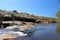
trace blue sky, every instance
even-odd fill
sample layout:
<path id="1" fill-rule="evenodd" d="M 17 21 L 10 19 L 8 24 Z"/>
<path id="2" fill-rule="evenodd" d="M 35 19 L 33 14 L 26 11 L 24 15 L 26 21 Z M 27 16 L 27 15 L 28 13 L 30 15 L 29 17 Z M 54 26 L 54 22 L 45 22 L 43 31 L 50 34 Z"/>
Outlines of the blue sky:
<path id="1" fill-rule="evenodd" d="M 46 16 L 51 17 L 55 17 L 56 12 L 59 10 L 59 4 L 58 0 L 0 0 L 0 9 L 7 10 L 13 11 L 11 10 L 16 10 L 20 12 L 27 12 L 27 13 L 39 16 Z"/>

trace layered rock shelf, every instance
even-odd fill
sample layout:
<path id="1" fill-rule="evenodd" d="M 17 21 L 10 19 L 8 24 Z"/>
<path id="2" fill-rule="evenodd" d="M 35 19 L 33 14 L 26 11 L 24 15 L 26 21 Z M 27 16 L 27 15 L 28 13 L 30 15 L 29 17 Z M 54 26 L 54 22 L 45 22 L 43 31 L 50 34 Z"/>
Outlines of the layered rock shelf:
<path id="1" fill-rule="evenodd" d="M 46 18 L 41 18 L 41 17 L 28 14 L 22 12 L 12 11 L 6 11 L 0 10 L 0 26 L 3 25 L 5 29 L 7 26 L 16 25 L 22 25 L 20 24 L 25 25 L 26 25 L 30 23 L 32 24 L 32 23 L 36 24 L 35 23 L 41 24 L 40 23 L 48 24 L 46 23 L 56 23 L 56 19 L 52 20 L 51 21 L 49 17 L 48 19 Z M 28 22 L 28 23 L 27 24 L 27 22 Z"/>

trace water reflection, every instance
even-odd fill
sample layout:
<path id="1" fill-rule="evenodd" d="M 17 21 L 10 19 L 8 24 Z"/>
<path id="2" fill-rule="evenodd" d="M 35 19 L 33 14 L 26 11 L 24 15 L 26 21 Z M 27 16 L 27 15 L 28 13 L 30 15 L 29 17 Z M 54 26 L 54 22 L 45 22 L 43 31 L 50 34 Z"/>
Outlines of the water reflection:
<path id="1" fill-rule="evenodd" d="M 60 33 L 57 33 L 57 32 L 60 32 L 60 31 L 58 31 L 58 30 L 60 30 L 59 28 L 60 28 L 60 26 L 59 27 L 57 27 L 57 24 L 46 24 L 46 25 L 43 25 L 43 24 L 39 25 L 36 27 L 36 31 L 34 33 L 32 33 L 32 36 L 30 37 L 31 39 L 30 40 L 60 40 Z M 39 29 L 42 29 L 42 30 L 39 30 Z M 56 32 L 56 29 L 57 29 L 57 32 Z"/>
<path id="2" fill-rule="evenodd" d="M 58 23 L 57 26 L 56 30 L 59 34 L 60 32 L 60 23 Z"/>

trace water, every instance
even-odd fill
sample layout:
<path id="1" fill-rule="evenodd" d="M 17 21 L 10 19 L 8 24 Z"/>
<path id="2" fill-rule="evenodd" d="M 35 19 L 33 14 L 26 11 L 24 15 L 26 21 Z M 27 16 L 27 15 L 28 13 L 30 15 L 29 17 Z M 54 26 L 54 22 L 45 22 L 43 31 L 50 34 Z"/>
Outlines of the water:
<path id="1" fill-rule="evenodd" d="M 18 39 L 16 40 L 60 40 L 60 33 L 57 32 L 57 24 L 56 23 L 52 23 L 50 24 L 41 24 L 37 25 L 34 29 L 35 31 L 29 35 L 24 37 L 17 37 Z M 5 29 L 5 31 L 6 31 L 6 30 Z M 3 32 L 4 32 L 4 31 L 3 30 Z"/>
<path id="2" fill-rule="evenodd" d="M 37 26 L 36 29 L 36 30 L 33 34 L 31 38 L 31 40 L 60 40 L 60 32 L 59 34 L 56 30 L 57 26 L 56 24 L 41 24 Z"/>
<path id="3" fill-rule="evenodd" d="M 57 26 L 56 22 L 55 24 L 51 23 L 53 24 L 43 24 L 37 25 L 36 29 L 35 27 L 36 31 L 34 32 L 33 32 L 29 38 L 31 39 L 29 40 L 60 40 L 60 32 L 59 34 L 56 30 Z"/>

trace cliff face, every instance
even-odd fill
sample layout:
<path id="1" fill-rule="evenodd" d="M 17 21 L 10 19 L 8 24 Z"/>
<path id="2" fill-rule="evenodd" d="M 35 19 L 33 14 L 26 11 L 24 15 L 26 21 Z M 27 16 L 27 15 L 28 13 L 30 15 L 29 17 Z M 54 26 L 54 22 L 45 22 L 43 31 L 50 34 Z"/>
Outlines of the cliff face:
<path id="1" fill-rule="evenodd" d="M 6 11 L 0 10 L 0 19 L 3 21 L 21 21 L 28 22 L 41 23 L 55 23 L 57 21 L 53 20 L 50 20 L 50 18 L 46 18 L 45 16 L 45 18 L 37 16 L 31 15 L 26 13 L 20 12 L 20 13 L 15 10 L 13 11 Z"/>

